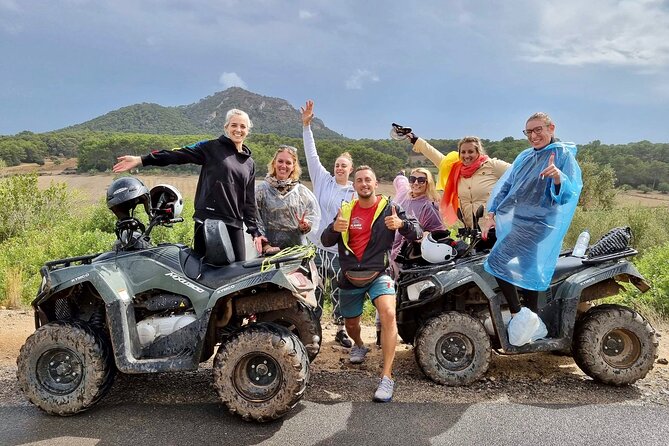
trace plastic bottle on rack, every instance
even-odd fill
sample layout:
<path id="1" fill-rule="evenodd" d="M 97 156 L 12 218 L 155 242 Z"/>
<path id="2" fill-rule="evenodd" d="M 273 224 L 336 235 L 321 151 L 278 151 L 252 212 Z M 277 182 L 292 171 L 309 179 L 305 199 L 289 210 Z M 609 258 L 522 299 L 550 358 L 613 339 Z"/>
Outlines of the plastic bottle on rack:
<path id="1" fill-rule="evenodd" d="M 587 229 L 581 233 L 578 238 L 572 252 L 572 256 L 577 257 L 584 257 L 587 249 L 589 245 L 590 235 Z"/>

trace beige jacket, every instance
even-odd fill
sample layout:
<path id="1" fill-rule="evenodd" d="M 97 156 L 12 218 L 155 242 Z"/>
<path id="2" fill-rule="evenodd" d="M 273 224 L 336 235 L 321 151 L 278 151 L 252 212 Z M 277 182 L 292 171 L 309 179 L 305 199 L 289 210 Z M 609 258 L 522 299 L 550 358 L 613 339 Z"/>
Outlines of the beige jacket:
<path id="1" fill-rule="evenodd" d="M 467 227 L 473 227 L 473 214 L 480 205 L 483 205 L 485 210 L 486 203 L 495 184 L 504 173 L 511 165 L 504 161 L 494 158 L 490 158 L 476 171 L 472 177 L 468 178 L 461 177 L 458 183 L 458 195 L 460 208 L 463 214 L 465 223 Z M 422 138 L 418 138 L 413 147 L 414 151 L 422 154 L 430 160 L 438 169 L 445 156 Z"/>

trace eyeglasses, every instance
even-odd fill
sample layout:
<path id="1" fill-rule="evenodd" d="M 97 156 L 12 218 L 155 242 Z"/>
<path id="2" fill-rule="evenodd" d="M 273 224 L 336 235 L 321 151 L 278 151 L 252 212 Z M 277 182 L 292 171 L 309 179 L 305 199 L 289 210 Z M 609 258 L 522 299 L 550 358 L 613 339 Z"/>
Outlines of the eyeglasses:
<path id="1" fill-rule="evenodd" d="M 418 184 L 423 184 L 427 183 L 427 178 L 425 177 L 417 177 L 412 175 L 412 176 L 409 177 L 409 183 L 412 184 L 415 182 L 418 182 Z"/>
<path id="2" fill-rule="evenodd" d="M 546 125 L 541 125 L 543 126 L 539 126 L 532 129 L 527 129 L 523 130 L 523 134 L 528 137 L 529 137 L 534 133 L 538 135 L 541 135 L 544 127 L 549 127 Z"/>

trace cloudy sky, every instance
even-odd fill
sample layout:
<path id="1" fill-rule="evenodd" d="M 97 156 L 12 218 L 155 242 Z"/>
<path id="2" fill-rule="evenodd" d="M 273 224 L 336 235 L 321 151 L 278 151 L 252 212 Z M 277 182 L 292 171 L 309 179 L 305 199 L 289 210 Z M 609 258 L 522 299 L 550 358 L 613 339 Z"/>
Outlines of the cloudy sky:
<path id="1" fill-rule="evenodd" d="M 313 0 L 307 1 L 231 0 L 0 0 L 0 134 L 12 134 L 25 130 L 42 132 L 81 122 L 133 103 L 150 102 L 168 106 L 188 104 L 234 85 L 260 94 L 287 99 L 296 109 L 308 98 L 314 99 L 316 114 L 332 129 L 352 138 L 386 138 L 391 121 L 412 126 L 418 135 L 428 138 L 456 138 L 472 134 L 487 138 L 522 137 L 525 119 L 534 111 L 545 111 L 553 116 L 561 139 L 584 143 L 597 139 L 609 144 L 646 140 L 669 143 L 669 0 L 563 0 L 447 1 Z"/>

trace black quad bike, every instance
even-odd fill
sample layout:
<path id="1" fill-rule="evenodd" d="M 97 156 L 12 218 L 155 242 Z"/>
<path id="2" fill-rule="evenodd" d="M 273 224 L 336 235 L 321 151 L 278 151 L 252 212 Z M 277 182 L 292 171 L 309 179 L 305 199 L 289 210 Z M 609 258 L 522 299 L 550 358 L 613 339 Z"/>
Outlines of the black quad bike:
<path id="1" fill-rule="evenodd" d="M 467 385 L 481 378 L 490 366 L 492 348 L 501 354 L 515 354 L 550 351 L 573 355 L 576 363 L 587 375 L 601 382 L 616 385 L 628 385 L 644 377 L 653 367 L 658 344 L 654 329 L 640 314 L 624 306 L 607 304 L 593 305 L 596 300 L 616 294 L 622 289 L 621 283 L 630 282 L 644 293 L 649 287 L 634 265 L 625 259 L 638 253 L 628 245 L 632 234 L 629 228 L 615 228 L 590 248 L 586 258 L 573 257 L 570 251 L 562 251 L 549 288 L 539 295 L 535 310 L 548 327 L 548 337 L 517 347 L 509 343 L 506 324 L 508 313 L 507 305 L 494 277 L 484 271 L 483 264 L 489 251 L 475 248 L 481 239 L 479 227 L 471 230 L 461 229 L 459 241 L 441 240 L 455 247 L 452 258 L 442 263 L 429 263 L 422 258 L 419 245 L 406 243 L 397 259 L 402 264 L 398 278 L 397 326 L 400 336 L 406 343 L 413 343 L 417 363 L 426 376 L 437 383 L 453 386 Z"/>
<path id="2" fill-rule="evenodd" d="M 287 256 L 236 262 L 225 224 L 207 219 L 203 225 L 206 252 L 202 256 L 181 244 L 152 245 L 149 238 L 152 228 L 159 225 L 169 226 L 182 220 L 179 216 L 182 205 L 180 194 L 172 186 L 160 185 L 150 191 L 136 178 L 124 177 L 113 182 L 107 193 L 107 205 L 117 215 L 116 232 L 118 237 L 113 251 L 47 262 L 41 269 L 43 279 L 36 298 L 33 302 L 36 330 L 21 349 L 17 362 L 19 386 L 31 402 L 50 414 L 71 415 L 87 409 L 101 399 L 110 388 L 116 371 L 131 374 L 194 370 L 216 352 L 213 365 L 214 385 L 220 398 L 230 411 L 248 420 L 266 421 L 282 417 L 303 397 L 309 378 L 309 360 L 315 357 L 320 348 L 321 326 L 313 311 L 316 306 L 314 283 L 318 278 L 311 252 L 303 251 Z M 147 228 L 133 215 L 137 204 L 143 204 L 151 220 Z"/>

